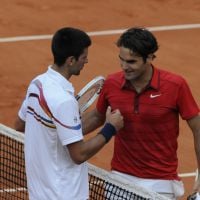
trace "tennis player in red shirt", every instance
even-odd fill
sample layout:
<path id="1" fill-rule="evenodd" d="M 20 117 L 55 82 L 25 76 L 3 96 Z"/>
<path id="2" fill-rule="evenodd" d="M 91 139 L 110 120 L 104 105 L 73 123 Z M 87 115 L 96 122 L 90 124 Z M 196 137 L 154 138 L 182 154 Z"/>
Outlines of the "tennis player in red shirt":
<path id="1" fill-rule="evenodd" d="M 177 199 L 184 194 L 183 184 L 178 175 L 177 168 L 178 168 L 177 147 L 178 149 L 177 139 L 179 135 L 179 114 L 182 119 L 186 120 L 193 133 L 194 139 L 194 144 L 197 160 L 198 169 L 200 169 L 200 121 L 199 108 L 192 95 L 187 83 L 183 77 L 160 69 L 154 66 L 152 62 L 155 57 L 155 53 L 158 49 L 158 44 L 156 38 L 151 32 L 144 28 L 135 27 L 128 30 L 121 35 L 117 42 L 119 49 L 119 58 L 122 71 L 109 75 L 107 78 L 98 100 L 96 109 L 87 114 L 83 118 L 84 129 L 85 133 L 92 131 L 104 123 L 107 106 L 111 106 L 112 110 L 119 109 L 124 118 L 124 126 L 115 137 L 114 144 L 114 153 L 111 164 L 112 172 L 126 178 L 134 183 L 155 191 L 164 195 L 171 199 Z M 200 192 L 200 175 L 194 185 L 194 192 Z"/>

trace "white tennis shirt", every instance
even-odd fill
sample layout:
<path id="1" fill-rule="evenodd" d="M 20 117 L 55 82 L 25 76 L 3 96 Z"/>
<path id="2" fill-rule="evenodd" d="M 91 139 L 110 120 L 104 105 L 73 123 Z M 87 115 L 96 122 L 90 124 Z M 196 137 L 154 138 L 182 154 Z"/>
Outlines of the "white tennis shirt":
<path id="1" fill-rule="evenodd" d="M 79 109 L 78 104 L 74 96 L 74 89 L 71 83 L 49 66 L 48 71 L 45 73 L 37 77 L 30 83 L 26 97 L 19 111 L 19 117 L 26 122 L 25 133 L 25 159 L 29 196 L 30 200 L 84 200 L 88 199 L 88 169 L 86 163 L 78 165 L 73 162 L 70 156 L 66 145 L 83 139 Z"/>

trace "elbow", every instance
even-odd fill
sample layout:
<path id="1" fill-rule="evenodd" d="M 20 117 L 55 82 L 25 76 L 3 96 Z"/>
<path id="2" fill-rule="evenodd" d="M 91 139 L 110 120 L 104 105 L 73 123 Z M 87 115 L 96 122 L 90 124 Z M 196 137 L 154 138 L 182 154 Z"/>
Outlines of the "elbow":
<path id="1" fill-rule="evenodd" d="M 74 163 L 78 165 L 79 165 L 85 162 L 85 160 L 86 162 L 88 158 L 87 154 L 81 153 L 83 152 L 79 152 L 75 154 L 71 153 L 70 156 Z"/>
<path id="2" fill-rule="evenodd" d="M 87 160 L 86 159 L 80 156 L 78 157 L 71 157 L 74 163 L 78 165 L 82 164 L 83 163 Z"/>
<path id="3" fill-rule="evenodd" d="M 75 164 L 79 165 L 86 161 L 88 158 L 88 153 L 85 152 L 87 152 L 84 147 L 84 143 L 82 140 L 74 143 L 72 143 L 68 145 L 67 146 L 71 159 Z"/>
<path id="4" fill-rule="evenodd" d="M 17 131 L 24 132 L 25 130 L 25 122 L 19 118 L 17 118 L 14 124 L 14 129 Z"/>
<path id="5" fill-rule="evenodd" d="M 83 163 L 84 162 L 86 161 L 78 160 L 73 160 L 75 164 L 79 165 Z"/>

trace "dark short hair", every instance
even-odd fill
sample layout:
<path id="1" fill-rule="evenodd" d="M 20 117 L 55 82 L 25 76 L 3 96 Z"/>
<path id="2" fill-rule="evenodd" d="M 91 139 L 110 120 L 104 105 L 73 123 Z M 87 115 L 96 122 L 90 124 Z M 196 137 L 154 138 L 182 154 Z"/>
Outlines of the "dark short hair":
<path id="1" fill-rule="evenodd" d="M 90 37 L 87 34 L 87 33 L 79 29 L 70 27 L 66 27 L 59 29 L 54 35 L 52 41 L 51 47 L 54 58 L 54 63 L 58 65 L 58 66 L 62 66 L 65 62 L 68 57 L 73 56 L 74 56 L 77 60 L 82 53 L 83 53 L 84 49 L 90 46 L 92 42 L 91 41 Z"/>
<path id="2" fill-rule="evenodd" d="M 117 42 L 117 46 L 120 47 L 122 46 L 131 50 L 131 51 L 139 56 L 143 57 L 144 62 L 145 61 L 149 54 L 154 54 L 158 49 L 158 44 L 156 39 L 154 35 L 148 30 L 144 28 L 140 27 L 133 27 L 135 28 L 131 28 L 124 32 L 120 37 Z"/>

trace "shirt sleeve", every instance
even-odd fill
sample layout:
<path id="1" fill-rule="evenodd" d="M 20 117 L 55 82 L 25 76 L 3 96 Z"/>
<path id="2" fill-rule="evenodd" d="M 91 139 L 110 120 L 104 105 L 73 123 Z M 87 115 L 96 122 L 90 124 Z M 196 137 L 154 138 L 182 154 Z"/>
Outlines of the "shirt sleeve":
<path id="1" fill-rule="evenodd" d="M 74 99 L 69 99 L 71 100 L 67 100 L 62 103 L 58 105 L 54 114 L 54 122 L 56 126 L 58 134 L 59 137 L 62 144 L 63 145 L 65 145 L 79 141 L 83 139 L 82 129 L 80 116 L 79 111 L 79 107 L 77 101 Z"/>
<path id="2" fill-rule="evenodd" d="M 177 102 L 179 110 L 180 116 L 181 114 L 182 119 L 187 120 L 199 114 L 199 108 L 195 100 L 187 83 L 183 78 L 183 80 L 181 86 L 180 86 L 178 95 Z"/>
<path id="3" fill-rule="evenodd" d="M 18 112 L 18 116 L 24 121 L 26 121 L 27 110 L 28 102 L 29 95 L 35 86 L 31 84 L 33 82 L 31 82 L 27 90 L 26 96 L 23 101 L 21 106 Z"/>

